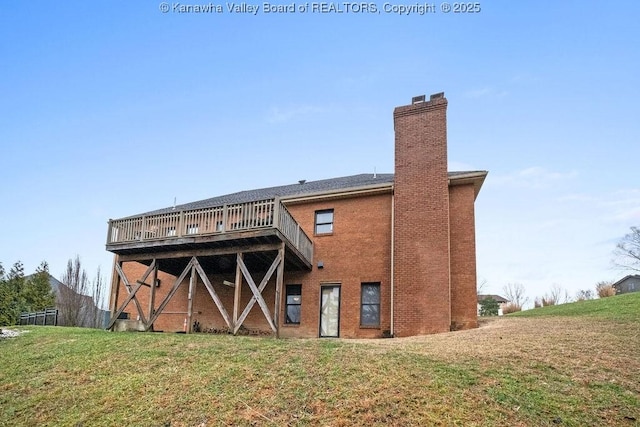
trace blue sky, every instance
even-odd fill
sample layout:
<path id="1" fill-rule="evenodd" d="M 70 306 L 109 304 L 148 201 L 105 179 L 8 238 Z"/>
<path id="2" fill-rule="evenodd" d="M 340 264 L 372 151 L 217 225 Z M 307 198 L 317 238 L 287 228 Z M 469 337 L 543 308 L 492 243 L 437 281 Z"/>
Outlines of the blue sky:
<path id="1" fill-rule="evenodd" d="M 3 1 L 0 5 L 0 199 L 0 261 L 7 268 L 20 259 L 29 273 L 43 260 L 49 261 L 52 274 L 59 278 L 68 259 L 79 254 L 91 277 L 99 265 L 109 275 L 113 258 L 104 249 L 108 220 L 172 205 L 242 190 L 368 172 L 393 172 L 393 107 L 409 103 L 412 96 L 444 91 L 448 99 L 449 169 L 484 169 L 490 172 L 476 203 L 478 274 L 486 292 L 500 293 L 506 282 L 522 282 L 532 300 L 557 284 L 573 293 L 603 280 L 620 278 L 625 273 L 610 267 L 615 243 L 640 221 L 640 86 L 640 31 L 637 24 L 640 3 L 625 0 L 613 3 L 481 1 L 479 14 L 442 13 L 436 1 L 436 13 L 409 16 L 383 12 L 383 1 L 376 4 L 381 13 L 350 13 L 232 14 L 226 10 L 222 13 L 161 13 L 159 1 Z"/>

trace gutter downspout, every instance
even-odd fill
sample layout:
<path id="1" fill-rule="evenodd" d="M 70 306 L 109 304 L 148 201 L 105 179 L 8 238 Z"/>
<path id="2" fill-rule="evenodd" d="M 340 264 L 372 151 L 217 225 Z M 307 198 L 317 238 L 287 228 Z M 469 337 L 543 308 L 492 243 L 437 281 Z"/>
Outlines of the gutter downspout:
<path id="1" fill-rule="evenodd" d="M 394 195 L 392 192 L 391 209 L 391 256 L 390 271 L 391 275 L 390 280 L 390 290 L 391 288 L 390 303 L 391 307 L 390 308 L 391 317 L 390 322 L 390 333 L 391 337 L 394 337 L 394 242 L 394 214 L 395 206 L 394 199 Z"/>

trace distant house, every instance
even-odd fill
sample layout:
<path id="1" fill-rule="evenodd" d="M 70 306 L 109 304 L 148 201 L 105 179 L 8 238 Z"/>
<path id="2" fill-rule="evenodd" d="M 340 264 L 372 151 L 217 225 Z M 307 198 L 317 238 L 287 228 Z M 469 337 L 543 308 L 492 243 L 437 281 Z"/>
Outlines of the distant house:
<path id="1" fill-rule="evenodd" d="M 628 275 L 618 281 L 612 285 L 616 290 L 616 294 L 623 294 L 632 292 L 636 292 L 640 291 L 640 275 Z"/>
<path id="2" fill-rule="evenodd" d="M 483 300 L 488 299 L 492 299 L 498 302 L 499 306 L 498 313 L 499 317 L 503 315 L 503 310 L 505 306 L 509 301 L 505 298 L 498 295 L 484 294 L 479 294 L 478 297 L 477 311 L 478 315 L 480 314 L 481 304 L 480 304 Z"/>

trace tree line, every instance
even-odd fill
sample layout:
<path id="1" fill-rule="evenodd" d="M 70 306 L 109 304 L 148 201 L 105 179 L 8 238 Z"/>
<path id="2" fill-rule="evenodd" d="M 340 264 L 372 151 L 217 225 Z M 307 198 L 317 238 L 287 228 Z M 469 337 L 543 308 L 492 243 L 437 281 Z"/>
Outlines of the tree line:
<path id="1" fill-rule="evenodd" d="M 102 327 L 104 322 L 103 312 L 100 307 L 102 303 L 104 291 L 104 280 L 99 267 L 92 281 L 82 266 L 78 255 L 73 259 L 69 259 L 66 268 L 61 277 L 60 284 L 56 286 L 54 291 L 47 261 L 43 261 L 32 275 L 25 276 L 22 261 L 16 261 L 7 273 L 0 261 L 0 326 L 18 324 L 20 313 L 41 311 L 48 308 L 58 307 L 58 324 L 63 326 Z"/>

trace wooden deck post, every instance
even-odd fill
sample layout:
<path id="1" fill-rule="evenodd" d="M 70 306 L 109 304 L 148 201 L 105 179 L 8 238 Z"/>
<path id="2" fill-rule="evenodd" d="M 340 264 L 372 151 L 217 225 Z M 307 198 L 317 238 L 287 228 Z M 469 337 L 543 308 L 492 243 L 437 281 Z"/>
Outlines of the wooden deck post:
<path id="1" fill-rule="evenodd" d="M 280 224 L 280 207 L 281 203 L 279 198 L 275 198 L 274 201 L 273 225 L 275 228 L 279 228 Z"/>
<path id="2" fill-rule="evenodd" d="M 184 221 L 184 210 L 181 210 L 179 214 L 179 217 L 177 231 L 177 236 L 180 237 L 183 235 L 185 226 Z"/>
<path id="3" fill-rule="evenodd" d="M 223 210 L 222 229 L 222 233 L 224 233 L 227 231 L 228 211 L 228 205 L 226 204 L 224 205 L 223 206 Z"/>
<path id="4" fill-rule="evenodd" d="M 282 295 L 283 283 L 284 268 L 285 256 L 285 245 L 284 242 L 279 250 L 279 255 L 280 261 L 277 268 L 276 277 L 275 307 L 274 308 L 274 323 L 276 327 L 276 337 L 279 338 L 280 318 L 280 311 Z"/>
<path id="5" fill-rule="evenodd" d="M 113 227 L 112 221 L 113 220 L 109 219 L 108 224 L 108 228 L 107 239 L 106 244 L 112 243 L 111 241 L 112 237 Z"/>
<path id="6" fill-rule="evenodd" d="M 155 309 L 155 295 L 158 277 L 158 273 L 159 265 L 158 261 L 154 260 L 155 264 L 152 277 L 152 282 L 150 290 L 149 307 L 149 320 L 153 317 Z M 153 330 L 153 323 L 148 325 L 148 330 Z"/>
<path id="7" fill-rule="evenodd" d="M 112 317 L 117 309 L 117 301 L 119 294 L 119 283 L 120 285 L 119 275 L 116 269 L 116 264 L 121 264 L 119 260 L 119 255 L 114 255 L 113 267 L 112 272 L 111 290 L 110 311 Z"/>
<path id="8" fill-rule="evenodd" d="M 241 300 L 241 288 L 243 280 L 242 272 L 240 266 L 240 265 L 243 260 L 243 253 L 237 253 L 236 262 L 236 267 L 235 284 L 234 295 L 233 318 L 233 324 L 232 328 L 235 330 L 238 320 L 239 312 L 239 308 Z"/>
<path id="9" fill-rule="evenodd" d="M 143 215 L 142 217 L 141 232 L 140 237 L 140 241 L 141 241 L 145 240 L 146 226 L 146 216 Z"/>
<path id="10" fill-rule="evenodd" d="M 193 302 L 196 286 L 196 279 L 197 281 L 196 273 L 196 269 L 192 262 L 190 281 L 189 284 L 188 298 L 187 319 L 187 326 L 186 333 L 191 333 L 192 329 Z"/>

